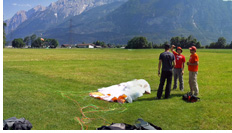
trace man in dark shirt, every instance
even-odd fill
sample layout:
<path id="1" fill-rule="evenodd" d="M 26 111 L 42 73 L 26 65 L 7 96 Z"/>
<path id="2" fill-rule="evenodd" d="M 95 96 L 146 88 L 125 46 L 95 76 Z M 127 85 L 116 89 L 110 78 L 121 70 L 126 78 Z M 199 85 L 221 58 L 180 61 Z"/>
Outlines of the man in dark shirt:
<path id="1" fill-rule="evenodd" d="M 161 75 L 160 82 L 158 90 L 156 99 L 161 99 L 161 97 L 163 92 L 163 88 L 166 78 L 167 80 L 165 92 L 165 99 L 168 99 L 170 95 L 172 79 L 172 70 L 174 65 L 175 67 L 175 63 L 176 64 L 174 55 L 170 52 L 169 53 L 170 45 L 166 44 L 165 47 L 165 52 L 161 53 L 159 58 L 158 71 L 158 76 L 160 76 L 160 71 L 161 65 L 162 63 L 162 71 Z"/>

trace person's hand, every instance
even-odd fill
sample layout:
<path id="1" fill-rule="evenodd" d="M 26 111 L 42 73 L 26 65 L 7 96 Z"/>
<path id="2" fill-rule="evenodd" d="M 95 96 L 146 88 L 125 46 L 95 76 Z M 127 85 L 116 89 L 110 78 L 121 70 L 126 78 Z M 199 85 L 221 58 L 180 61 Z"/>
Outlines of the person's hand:
<path id="1" fill-rule="evenodd" d="M 184 71 L 182 71 L 182 76 L 184 73 Z"/>
<path id="2" fill-rule="evenodd" d="M 175 48 L 175 45 L 172 45 L 172 48 Z"/>

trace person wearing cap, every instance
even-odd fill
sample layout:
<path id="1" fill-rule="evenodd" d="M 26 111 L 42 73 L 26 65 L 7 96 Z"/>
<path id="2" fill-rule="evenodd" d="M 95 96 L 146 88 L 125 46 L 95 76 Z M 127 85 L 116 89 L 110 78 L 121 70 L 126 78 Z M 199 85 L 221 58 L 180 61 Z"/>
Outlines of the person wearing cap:
<path id="1" fill-rule="evenodd" d="M 182 51 L 183 52 L 181 47 L 177 47 L 176 51 L 177 52 L 173 51 L 173 49 L 175 46 L 176 45 L 172 45 L 171 50 L 175 57 L 176 63 L 176 64 L 174 68 L 174 82 L 173 89 L 174 91 L 177 87 L 177 80 L 179 77 L 179 88 L 182 92 L 184 89 L 184 84 L 183 77 L 184 71 L 185 57 L 186 56 L 182 55 Z"/>
<path id="2" fill-rule="evenodd" d="M 196 53 L 197 48 L 194 46 L 193 46 L 189 48 L 190 50 L 191 55 L 190 56 L 189 62 L 187 62 L 189 73 L 189 84 L 191 93 L 195 95 L 196 97 L 199 93 L 199 90 L 197 80 L 198 71 L 199 59 L 198 55 Z"/>
<path id="3" fill-rule="evenodd" d="M 157 93 L 157 97 L 154 99 L 161 99 L 161 98 L 163 91 L 163 87 L 166 79 L 167 79 L 165 93 L 165 99 L 168 99 L 170 95 L 172 79 L 172 70 L 174 65 L 175 67 L 175 58 L 173 54 L 174 53 L 169 52 L 170 48 L 170 45 L 166 44 L 165 45 L 165 52 L 161 53 L 159 57 L 158 72 L 158 76 L 160 76 L 161 63 L 162 65 L 162 72 L 161 74 L 159 87 Z"/>

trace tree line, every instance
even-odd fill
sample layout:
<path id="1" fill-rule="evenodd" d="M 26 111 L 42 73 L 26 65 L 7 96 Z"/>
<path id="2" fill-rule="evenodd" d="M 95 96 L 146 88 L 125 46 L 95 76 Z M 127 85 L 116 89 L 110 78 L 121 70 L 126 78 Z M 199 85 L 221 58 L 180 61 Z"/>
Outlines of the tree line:
<path id="1" fill-rule="evenodd" d="M 217 42 L 214 42 L 209 45 L 203 46 L 201 44 L 197 39 L 190 35 L 191 36 L 185 37 L 176 36 L 178 37 L 172 37 L 170 40 L 170 42 L 167 41 L 161 44 L 156 44 L 152 42 L 148 42 L 146 37 L 135 37 L 128 41 L 126 48 L 127 49 L 143 49 L 160 48 L 164 48 L 164 46 L 165 44 L 176 45 L 177 47 L 188 48 L 192 46 L 194 46 L 198 48 L 215 48 L 219 49 L 224 48 L 232 48 L 232 42 L 229 44 L 226 43 L 226 39 L 223 37 L 219 37 Z"/>
<path id="2" fill-rule="evenodd" d="M 52 39 L 46 38 L 36 37 L 36 35 L 34 34 L 30 36 L 26 36 L 24 39 L 20 38 L 14 39 L 12 42 L 12 47 L 17 48 L 22 48 L 26 46 L 29 46 L 31 43 L 31 48 L 56 48 L 59 44 L 59 43 L 56 39 Z"/>
<path id="3" fill-rule="evenodd" d="M 227 44 L 227 42 L 225 38 L 223 37 L 219 37 L 217 42 L 212 42 L 210 45 L 206 45 L 205 48 L 209 48 L 224 49 L 232 49 L 232 40 L 230 44 Z"/>
<path id="4" fill-rule="evenodd" d="M 4 21 L 3 23 L 3 48 L 4 48 L 6 43 L 6 39 L 5 28 L 7 25 Z"/>
<path id="5" fill-rule="evenodd" d="M 143 49 L 160 48 L 164 48 L 164 45 L 167 44 L 179 46 L 183 48 L 188 48 L 192 46 L 196 46 L 198 48 L 206 48 L 225 49 L 232 49 L 232 40 L 230 44 L 227 44 L 226 39 L 223 37 L 219 37 L 217 42 L 213 42 L 203 47 L 199 41 L 197 41 L 197 39 L 190 35 L 187 38 L 178 36 L 177 37 L 173 37 L 170 39 L 170 43 L 167 41 L 162 44 L 157 44 L 152 42 L 148 42 L 146 37 L 141 36 L 139 37 L 135 37 L 128 41 L 127 45 L 116 45 L 108 43 L 108 44 L 102 41 L 97 41 L 92 43 L 96 45 L 96 46 L 100 46 L 104 48 L 117 48 L 124 47 L 128 49 Z M 16 48 L 22 48 L 31 44 L 32 49 L 33 48 L 43 48 L 47 47 L 52 48 L 56 48 L 59 44 L 59 42 L 55 39 L 51 39 L 38 37 L 34 34 L 30 36 L 26 36 L 23 40 L 22 38 L 14 39 L 12 42 L 12 46 Z M 6 41 L 5 27 L 7 26 L 5 22 L 3 22 L 3 48 L 5 47 Z"/>
<path id="6" fill-rule="evenodd" d="M 59 42 L 55 39 L 44 38 L 38 37 L 34 34 L 30 36 L 26 36 L 24 39 L 20 38 L 14 39 L 12 42 L 12 47 L 18 48 L 22 48 L 26 46 L 29 46 L 31 43 L 31 47 L 34 48 L 46 48 L 44 47 L 52 48 L 56 48 L 59 44 Z M 3 23 L 3 48 L 4 48 L 6 43 L 6 39 L 5 28 L 7 25 L 4 21 Z"/>

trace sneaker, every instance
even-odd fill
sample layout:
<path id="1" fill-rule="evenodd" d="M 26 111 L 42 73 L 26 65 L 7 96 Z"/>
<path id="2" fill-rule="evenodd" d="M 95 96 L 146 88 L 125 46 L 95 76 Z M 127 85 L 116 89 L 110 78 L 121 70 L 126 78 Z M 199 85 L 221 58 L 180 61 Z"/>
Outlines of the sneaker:
<path id="1" fill-rule="evenodd" d="M 179 89 L 183 92 L 185 90 L 183 89 Z"/>

